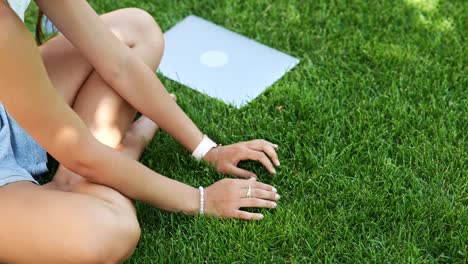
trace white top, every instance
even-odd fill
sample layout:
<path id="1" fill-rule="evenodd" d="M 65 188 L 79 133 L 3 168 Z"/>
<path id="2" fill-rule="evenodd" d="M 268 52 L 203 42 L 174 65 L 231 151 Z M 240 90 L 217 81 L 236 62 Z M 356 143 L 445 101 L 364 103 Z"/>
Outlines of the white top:
<path id="1" fill-rule="evenodd" d="M 20 19 L 24 22 L 25 14 L 26 11 L 30 3 L 30 0 L 7 0 L 9 4 L 13 11 L 17 14 Z"/>

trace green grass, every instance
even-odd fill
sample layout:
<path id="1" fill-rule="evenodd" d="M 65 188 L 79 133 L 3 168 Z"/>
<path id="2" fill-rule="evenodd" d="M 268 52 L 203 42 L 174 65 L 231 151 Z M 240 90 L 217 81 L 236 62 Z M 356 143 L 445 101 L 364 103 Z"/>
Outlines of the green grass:
<path id="1" fill-rule="evenodd" d="M 259 210 L 266 215 L 262 222 L 197 218 L 162 211 L 141 203 L 137 205 L 143 233 L 137 250 L 127 263 L 194 262 L 237 263 L 467 263 L 468 254 L 467 135 L 468 111 L 467 32 L 468 2 L 441 0 L 351 1 L 285 1 L 250 0 L 220 1 L 114 1 L 90 1 L 99 13 L 130 6 L 143 8 L 152 14 L 165 31 L 189 14 L 195 14 L 301 59 L 300 64 L 250 104 L 239 110 L 161 77 L 168 89 L 178 95 L 178 102 L 202 130 L 223 144 L 257 138 L 264 138 L 280 144 L 279 152 L 282 164 L 276 175 L 271 176 L 258 164 L 248 166 L 259 174 L 261 180 L 277 187 L 282 197 L 276 210 Z M 143 156 L 143 163 L 161 173 L 194 186 L 207 185 L 223 177 L 205 165 L 196 163 L 183 148 L 165 133 L 159 133 Z"/>

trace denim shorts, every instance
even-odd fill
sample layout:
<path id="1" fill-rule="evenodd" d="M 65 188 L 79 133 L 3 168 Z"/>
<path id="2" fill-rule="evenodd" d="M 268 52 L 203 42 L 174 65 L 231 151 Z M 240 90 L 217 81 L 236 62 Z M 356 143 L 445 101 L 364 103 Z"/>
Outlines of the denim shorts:
<path id="1" fill-rule="evenodd" d="M 29 181 L 38 184 L 37 180 L 39 176 L 47 172 L 47 152 L 25 132 L 14 120 L 7 112 L 2 104 L 0 102 L 0 187 L 10 183 L 21 181 Z"/>

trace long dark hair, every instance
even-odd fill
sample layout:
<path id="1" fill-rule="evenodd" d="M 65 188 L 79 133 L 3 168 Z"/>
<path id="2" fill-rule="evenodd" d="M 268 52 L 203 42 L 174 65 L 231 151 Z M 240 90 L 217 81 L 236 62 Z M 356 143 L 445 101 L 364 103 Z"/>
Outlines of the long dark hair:
<path id="1" fill-rule="evenodd" d="M 40 9 L 37 17 L 35 33 L 36 41 L 38 45 L 41 45 L 43 42 L 44 33 L 42 29 L 43 13 Z"/>

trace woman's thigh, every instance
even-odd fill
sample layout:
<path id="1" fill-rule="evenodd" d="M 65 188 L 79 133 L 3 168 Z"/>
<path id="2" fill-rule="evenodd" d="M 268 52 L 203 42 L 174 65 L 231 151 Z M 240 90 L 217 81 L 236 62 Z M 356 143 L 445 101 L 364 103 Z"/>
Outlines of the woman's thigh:
<path id="1" fill-rule="evenodd" d="M 0 263 L 100 263 L 104 260 L 111 262 L 117 262 L 123 260 L 131 254 L 136 246 L 140 233 L 138 222 L 135 215 L 129 214 L 112 204 L 88 195 L 52 190 L 24 181 L 10 184 L 0 188 Z"/>

